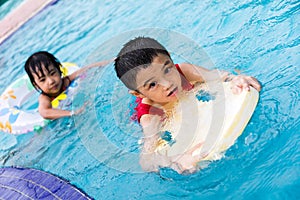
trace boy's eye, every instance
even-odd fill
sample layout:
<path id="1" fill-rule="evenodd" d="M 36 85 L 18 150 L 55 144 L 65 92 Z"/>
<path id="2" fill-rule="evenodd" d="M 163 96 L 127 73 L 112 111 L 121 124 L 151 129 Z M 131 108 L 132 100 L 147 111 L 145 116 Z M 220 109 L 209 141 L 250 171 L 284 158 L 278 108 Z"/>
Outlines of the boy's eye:
<path id="1" fill-rule="evenodd" d="M 164 71 L 165 74 L 169 73 L 172 69 L 172 67 L 167 67 Z"/>
<path id="2" fill-rule="evenodd" d="M 40 82 L 44 82 L 45 80 L 45 78 L 43 78 L 39 79 Z"/>
<path id="3" fill-rule="evenodd" d="M 149 85 L 149 87 L 150 89 L 156 86 L 156 82 L 151 82 Z"/>

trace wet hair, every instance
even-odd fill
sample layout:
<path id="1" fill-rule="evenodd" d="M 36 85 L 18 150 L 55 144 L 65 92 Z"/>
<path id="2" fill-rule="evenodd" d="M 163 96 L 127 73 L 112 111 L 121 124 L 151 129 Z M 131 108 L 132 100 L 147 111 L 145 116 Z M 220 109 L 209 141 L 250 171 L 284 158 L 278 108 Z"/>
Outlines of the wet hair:
<path id="1" fill-rule="evenodd" d="M 158 54 L 162 54 L 166 55 L 170 58 L 170 55 L 164 46 L 162 46 L 159 42 L 152 38 L 146 37 L 138 37 L 126 43 L 120 51 L 115 60 L 115 70 L 118 78 L 124 83 L 126 87 L 132 90 L 138 91 L 137 89 L 136 76 L 140 69 L 149 67 L 152 62 L 154 57 L 158 56 Z"/>
<path id="2" fill-rule="evenodd" d="M 35 89 L 39 91 L 39 89 L 37 86 L 37 85 L 34 80 L 33 74 L 36 74 L 38 77 L 38 72 L 40 72 L 42 76 L 44 76 L 44 72 L 42 67 L 44 66 L 47 71 L 50 72 L 49 68 L 51 65 L 59 71 L 60 77 L 62 73 L 60 68 L 61 64 L 59 60 L 52 54 L 46 51 L 40 51 L 31 55 L 27 60 L 24 67 L 26 72 L 27 73 L 32 84 L 35 88 Z"/>

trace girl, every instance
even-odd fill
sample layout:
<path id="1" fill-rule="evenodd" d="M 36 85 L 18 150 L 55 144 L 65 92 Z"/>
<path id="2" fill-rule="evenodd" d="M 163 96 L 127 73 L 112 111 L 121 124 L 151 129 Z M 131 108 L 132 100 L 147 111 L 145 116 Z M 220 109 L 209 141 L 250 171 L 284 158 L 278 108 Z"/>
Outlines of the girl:
<path id="1" fill-rule="evenodd" d="M 83 72 L 90 68 L 99 66 L 100 67 L 105 65 L 109 63 L 108 61 L 104 61 L 95 63 L 82 68 L 67 76 L 63 77 L 60 68 L 62 65 L 56 57 L 50 53 L 45 51 L 41 51 L 33 54 L 28 58 L 25 64 L 25 70 L 29 77 L 31 82 L 37 91 L 41 93 L 39 97 L 39 104 L 38 109 L 41 116 L 46 119 L 55 119 L 68 116 L 72 116 L 74 113 L 72 111 L 57 109 L 52 108 L 51 101 L 53 100 L 60 94 L 67 89 L 71 82 Z"/>

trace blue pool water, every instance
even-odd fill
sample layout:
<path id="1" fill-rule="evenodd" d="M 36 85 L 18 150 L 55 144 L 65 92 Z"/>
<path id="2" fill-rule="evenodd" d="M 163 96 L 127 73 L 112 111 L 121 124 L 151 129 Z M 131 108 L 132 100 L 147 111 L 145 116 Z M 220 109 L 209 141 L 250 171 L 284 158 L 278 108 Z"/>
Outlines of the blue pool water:
<path id="1" fill-rule="evenodd" d="M 74 107 L 78 108 L 85 102 L 89 102 L 86 111 L 73 119 L 67 118 L 56 120 L 43 129 L 40 133 L 32 133 L 16 136 L 0 132 L 0 166 L 18 166 L 35 168 L 55 174 L 68 180 L 95 199 L 254 199 L 299 199 L 300 173 L 299 143 L 300 121 L 300 44 L 300 12 L 300 2 L 296 0 L 292 1 L 247 0 L 237 1 L 196 1 L 192 0 L 180 1 L 139 1 L 131 0 L 105 1 L 95 0 L 87 2 L 82 0 L 71 1 L 59 0 L 56 4 L 49 6 L 18 30 L 15 34 L 0 45 L 0 92 L 2 93 L 9 83 L 24 74 L 23 65 L 28 56 L 37 50 L 47 50 L 53 53 L 62 61 L 69 61 L 84 65 L 94 61 L 115 57 L 125 38 L 147 30 L 161 30 L 175 32 L 176 36 L 180 35 L 200 45 L 210 58 L 215 67 L 230 71 L 237 70 L 256 77 L 263 85 L 258 105 L 250 122 L 243 133 L 222 159 L 214 162 L 204 169 L 192 175 L 180 175 L 169 169 L 164 169 L 158 174 L 141 172 L 138 164 L 139 140 L 141 136 L 141 128 L 129 119 L 133 100 L 116 77 L 111 65 L 103 69 L 91 70 L 74 99 Z M 186 57 L 175 56 L 175 61 L 182 59 L 195 62 L 200 61 L 195 58 L 199 54 L 190 48 Z M 156 34 L 164 45 L 170 43 L 163 34 Z M 175 53 L 177 48 L 170 51 Z"/>

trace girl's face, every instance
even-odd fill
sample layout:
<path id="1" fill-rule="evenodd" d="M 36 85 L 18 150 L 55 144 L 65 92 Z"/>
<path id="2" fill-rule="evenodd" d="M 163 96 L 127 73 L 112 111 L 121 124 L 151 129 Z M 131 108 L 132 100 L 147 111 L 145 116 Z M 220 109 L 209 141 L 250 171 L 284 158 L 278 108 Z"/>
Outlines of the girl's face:
<path id="1" fill-rule="evenodd" d="M 55 96 L 59 94 L 63 83 L 62 84 L 62 79 L 60 74 L 58 70 L 52 65 L 49 66 L 49 72 L 43 65 L 42 67 L 43 73 L 40 71 L 37 72 L 37 74 L 33 73 L 34 80 L 37 87 L 45 93 L 49 95 Z"/>
<path id="2" fill-rule="evenodd" d="M 140 70 L 137 74 L 136 78 L 137 86 L 137 90 L 139 91 L 139 95 L 135 95 L 144 98 L 146 97 L 156 103 L 163 105 L 167 103 L 176 101 L 178 96 L 182 91 L 182 83 L 180 75 L 174 64 L 170 58 L 170 57 L 163 54 L 158 54 L 158 56 L 154 57 L 153 61 L 149 67 L 140 69 Z"/>

